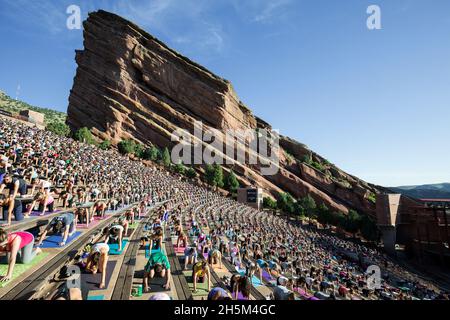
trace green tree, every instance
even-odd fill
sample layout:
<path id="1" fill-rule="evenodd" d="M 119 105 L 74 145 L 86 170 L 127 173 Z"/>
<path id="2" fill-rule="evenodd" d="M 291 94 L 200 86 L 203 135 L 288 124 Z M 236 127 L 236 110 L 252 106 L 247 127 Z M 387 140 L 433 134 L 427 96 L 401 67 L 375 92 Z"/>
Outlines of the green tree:
<path id="1" fill-rule="evenodd" d="M 144 146 L 138 143 L 136 143 L 135 142 L 134 153 L 138 158 L 142 158 L 143 160 L 144 156 L 144 150 L 145 150 Z"/>
<path id="2" fill-rule="evenodd" d="M 263 200 L 263 204 L 264 208 L 272 209 L 273 210 L 277 209 L 277 201 L 272 199 L 273 198 L 268 197 L 264 197 Z"/>
<path id="3" fill-rule="evenodd" d="M 74 135 L 75 140 L 85 143 L 90 144 L 94 144 L 95 142 L 92 135 L 91 131 L 88 128 L 84 127 L 76 131 Z"/>
<path id="4" fill-rule="evenodd" d="M 299 199 L 294 205 L 294 211 L 295 215 L 299 217 L 303 217 L 306 216 L 306 212 Z"/>
<path id="5" fill-rule="evenodd" d="M 131 139 L 127 139 L 119 142 L 117 146 L 120 153 L 125 154 L 133 154 L 135 151 L 136 143 Z"/>
<path id="6" fill-rule="evenodd" d="M 206 164 L 205 169 L 205 179 L 208 184 L 212 186 L 214 185 L 214 167 L 210 164 Z"/>
<path id="7" fill-rule="evenodd" d="M 358 230 L 360 229 L 361 223 L 361 216 L 354 210 L 349 210 L 349 212 L 346 217 L 346 219 L 344 225 L 345 230 L 355 235 Z"/>
<path id="8" fill-rule="evenodd" d="M 53 122 L 51 122 L 47 124 L 46 128 L 47 130 L 56 134 L 60 136 L 64 136 L 65 137 L 69 136 L 70 132 L 70 128 L 64 123 L 57 121 Z"/>
<path id="9" fill-rule="evenodd" d="M 295 211 L 295 202 L 292 196 L 288 193 L 279 193 L 277 201 L 278 208 L 282 211 L 288 214 L 293 214 Z"/>
<path id="10" fill-rule="evenodd" d="M 302 160 L 302 162 L 306 163 L 307 164 L 311 164 L 312 162 L 312 155 L 313 154 L 309 153 L 305 155 L 304 156 Z"/>
<path id="11" fill-rule="evenodd" d="M 225 189 L 231 192 L 231 193 L 235 193 L 239 187 L 240 185 L 233 171 L 231 170 L 229 174 L 227 175 L 224 183 Z"/>
<path id="12" fill-rule="evenodd" d="M 305 213 L 308 217 L 313 218 L 317 218 L 316 213 L 316 204 L 314 199 L 308 194 L 307 196 L 303 198 L 298 200 L 298 202 L 300 202 L 301 207 L 303 207 Z"/>
<path id="13" fill-rule="evenodd" d="M 185 173 L 188 178 L 192 179 L 197 177 L 197 174 L 194 168 L 190 167 L 186 170 L 186 173 Z"/>
<path id="14" fill-rule="evenodd" d="M 224 178 L 223 171 L 222 167 L 218 164 L 214 164 L 213 166 L 214 170 L 214 185 L 220 188 L 223 188 L 224 186 Z"/>
<path id="15" fill-rule="evenodd" d="M 151 147 L 145 149 L 143 153 L 143 158 L 147 160 L 155 161 L 158 160 L 159 150 L 155 146 L 151 146 Z"/>
<path id="16" fill-rule="evenodd" d="M 171 164 L 171 159 L 169 151 L 167 147 L 165 147 L 162 153 L 161 158 L 163 164 L 167 167 Z"/>
<path id="17" fill-rule="evenodd" d="M 184 175 L 186 171 L 186 167 L 181 163 L 179 163 L 174 166 L 174 171 L 182 175 Z"/>
<path id="18" fill-rule="evenodd" d="M 378 239 L 378 229 L 375 222 L 369 216 L 365 215 L 364 214 L 361 218 L 360 228 L 361 234 L 366 240 L 371 241 L 377 241 Z"/>
<path id="19" fill-rule="evenodd" d="M 111 142 L 109 140 L 105 140 L 103 141 L 99 144 L 99 148 L 103 150 L 107 150 L 110 149 L 111 145 Z"/>
<path id="20" fill-rule="evenodd" d="M 320 223 L 325 224 L 330 224 L 332 223 L 332 219 L 331 214 L 328 207 L 324 204 L 323 203 L 317 207 L 317 218 Z"/>

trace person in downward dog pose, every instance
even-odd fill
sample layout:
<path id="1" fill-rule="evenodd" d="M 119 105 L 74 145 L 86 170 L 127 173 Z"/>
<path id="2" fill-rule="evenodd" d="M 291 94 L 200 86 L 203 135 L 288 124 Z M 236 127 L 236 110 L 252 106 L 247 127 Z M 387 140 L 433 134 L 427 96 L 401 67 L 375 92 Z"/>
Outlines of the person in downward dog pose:
<path id="1" fill-rule="evenodd" d="M 16 262 L 18 257 L 22 263 L 26 264 L 31 262 L 37 254 L 41 253 L 40 247 L 33 250 L 34 241 L 34 237 L 31 233 L 22 231 L 23 232 L 16 232 L 10 233 L 0 228 L 0 251 L 7 252 L 8 268 L 7 274 L 3 276 L 0 276 L 0 282 L 5 282 L 11 280 Z"/>
<path id="2" fill-rule="evenodd" d="M 102 273 L 101 277 L 101 281 L 98 288 L 102 289 L 105 288 L 106 274 L 107 265 L 108 259 L 109 245 L 105 243 L 97 243 L 92 246 L 90 253 L 87 258 L 86 270 L 94 274 L 98 272 Z"/>
<path id="3" fill-rule="evenodd" d="M 193 286 L 194 292 L 197 292 L 197 282 L 201 282 L 202 283 L 204 282 L 206 277 L 208 284 L 208 293 L 211 289 L 211 281 L 210 277 L 211 277 L 210 273 L 210 269 L 206 261 L 200 261 L 193 265 L 192 272 Z"/>
<path id="4" fill-rule="evenodd" d="M 51 232 L 54 234 L 58 234 L 62 235 L 62 241 L 60 242 L 60 246 L 64 246 L 68 238 L 76 232 L 75 214 L 71 212 L 68 212 L 53 218 L 39 238 L 37 246 L 40 246 L 45 239 L 48 233 Z"/>

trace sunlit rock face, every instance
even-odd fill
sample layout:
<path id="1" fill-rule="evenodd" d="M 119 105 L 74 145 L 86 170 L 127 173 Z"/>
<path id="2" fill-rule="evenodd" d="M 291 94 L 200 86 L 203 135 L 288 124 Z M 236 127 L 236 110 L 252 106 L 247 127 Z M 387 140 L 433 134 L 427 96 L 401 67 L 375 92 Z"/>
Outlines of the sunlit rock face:
<path id="1" fill-rule="evenodd" d="M 123 139 L 133 138 L 144 144 L 152 144 L 162 147 L 172 147 L 171 133 L 178 128 L 182 128 L 193 134 L 195 121 L 202 121 L 204 131 L 213 128 L 222 133 L 218 140 L 223 141 L 226 130 L 237 130 L 270 128 L 269 124 L 255 116 L 238 98 L 230 82 L 215 75 L 203 67 L 176 52 L 134 24 L 114 14 L 103 11 L 98 11 L 90 14 L 84 25 L 84 49 L 76 52 L 77 71 L 69 99 L 67 122 L 73 132 L 82 127 L 88 127 L 99 140 L 109 139 L 114 145 Z M 374 216 L 376 206 L 366 198 L 372 193 L 379 193 L 377 188 L 343 172 L 334 166 L 325 166 L 325 170 L 320 171 L 300 162 L 307 154 L 316 162 L 326 161 L 302 144 L 289 138 L 280 136 L 279 168 L 275 175 L 261 175 L 261 166 L 238 163 L 223 166 L 226 171 L 232 168 L 243 185 L 258 185 L 273 195 L 283 191 L 291 193 L 295 198 L 311 195 L 318 204 L 324 203 L 333 211 L 347 212 L 350 207 Z M 245 146 L 237 143 L 236 150 Z"/>

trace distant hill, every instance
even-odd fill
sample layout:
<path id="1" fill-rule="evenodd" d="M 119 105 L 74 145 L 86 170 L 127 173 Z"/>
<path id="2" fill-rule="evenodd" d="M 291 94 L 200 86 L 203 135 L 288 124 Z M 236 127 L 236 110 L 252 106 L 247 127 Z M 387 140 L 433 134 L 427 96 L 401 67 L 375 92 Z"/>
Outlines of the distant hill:
<path id="1" fill-rule="evenodd" d="M 450 199 L 450 183 L 442 183 L 438 184 L 434 184 L 414 186 L 404 186 L 388 188 L 394 191 L 407 195 L 414 198 L 425 199 L 440 199 L 444 198 L 446 199 Z"/>
<path id="2" fill-rule="evenodd" d="M 33 106 L 19 100 L 15 100 L 4 93 L 4 92 L 0 91 L 0 109 L 14 113 L 18 113 L 23 110 L 31 110 L 39 112 L 45 114 L 45 125 L 56 122 L 65 123 L 67 115 L 65 113 L 46 108 L 39 107 Z"/>

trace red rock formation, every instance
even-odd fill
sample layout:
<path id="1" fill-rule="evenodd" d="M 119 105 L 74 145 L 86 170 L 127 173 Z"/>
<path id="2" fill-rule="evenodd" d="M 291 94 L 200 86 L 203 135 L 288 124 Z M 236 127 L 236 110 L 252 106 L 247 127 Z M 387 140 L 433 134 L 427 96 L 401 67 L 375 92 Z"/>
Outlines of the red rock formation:
<path id="1" fill-rule="evenodd" d="M 230 83 L 176 52 L 134 24 L 116 15 L 103 11 L 90 14 L 84 25 L 84 50 L 76 52 L 77 71 L 69 101 L 67 122 L 73 132 L 81 127 L 88 127 L 99 140 L 108 139 L 114 144 L 126 138 L 132 138 L 145 144 L 153 143 L 161 147 L 172 146 L 171 133 L 179 127 L 193 132 L 194 121 L 203 121 L 203 130 L 216 129 L 223 133 L 219 140 L 224 140 L 224 131 L 228 129 L 243 129 L 270 128 L 269 124 L 258 118 L 238 99 Z M 292 156 L 280 153 L 280 170 L 274 176 L 263 176 L 258 165 L 233 164 L 225 167 L 232 167 L 242 183 L 259 185 L 273 195 L 282 191 L 290 192 L 294 197 L 302 197 L 309 194 L 319 203 L 324 203 L 333 210 L 345 212 L 351 207 L 370 214 L 375 213 L 375 206 L 365 198 L 371 193 L 377 193 L 377 189 L 345 173 L 333 166 L 326 165 L 327 172 L 320 172 L 301 162 L 305 155 L 311 155 L 312 160 L 321 163 L 325 160 L 305 146 L 289 138 L 281 137 L 280 146 Z M 241 143 L 236 149 L 245 147 Z"/>

